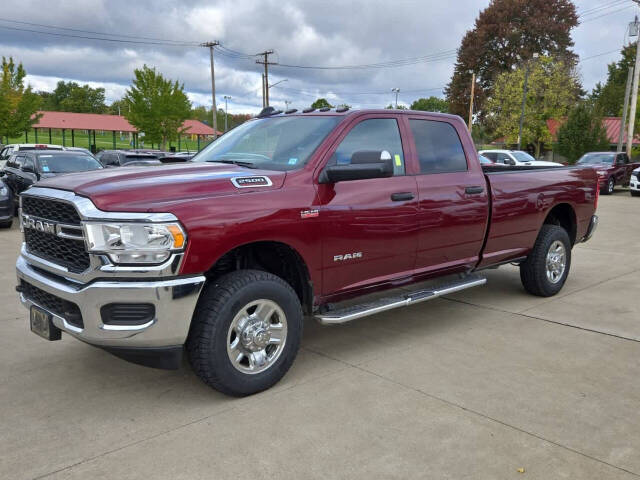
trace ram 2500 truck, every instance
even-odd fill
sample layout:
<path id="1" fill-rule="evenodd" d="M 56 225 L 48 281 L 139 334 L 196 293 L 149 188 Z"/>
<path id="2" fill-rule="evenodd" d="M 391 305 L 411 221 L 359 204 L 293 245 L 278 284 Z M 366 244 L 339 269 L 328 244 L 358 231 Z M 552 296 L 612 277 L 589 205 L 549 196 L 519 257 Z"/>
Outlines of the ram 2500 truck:
<path id="1" fill-rule="evenodd" d="M 63 332 L 129 360 L 156 367 L 177 368 L 185 351 L 196 374 L 209 385 L 230 395 L 246 395 L 269 388 L 286 374 L 299 348 L 305 315 L 327 324 L 337 324 L 401 306 L 409 305 L 485 283 L 481 270 L 509 263 L 519 263 L 523 287 L 533 295 L 550 296 L 561 290 L 570 270 L 572 246 L 590 238 L 597 224 L 598 182 L 593 168 L 481 167 L 470 135 L 460 117 L 412 111 L 276 111 L 269 109 L 211 143 L 189 163 L 155 168 L 124 168 L 74 174 L 44 180 L 21 195 L 21 222 L 25 241 L 16 265 L 21 302 L 29 309 L 31 330 L 52 341 Z M 439 283 L 429 288 L 410 286 L 429 279 Z M 375 301 L 361 298 L 376 291 Z"/>

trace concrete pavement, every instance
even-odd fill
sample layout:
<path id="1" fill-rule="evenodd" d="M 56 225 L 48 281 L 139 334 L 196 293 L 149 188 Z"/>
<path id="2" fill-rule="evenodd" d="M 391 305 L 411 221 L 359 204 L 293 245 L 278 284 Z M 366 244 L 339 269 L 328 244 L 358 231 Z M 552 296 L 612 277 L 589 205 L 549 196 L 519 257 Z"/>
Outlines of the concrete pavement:
<path id="1" fill-rule="evenodd" d="M 0 326 L 0 479 L 168 478 L 177 479 L 248 478 L 315 478 L 624 479 L 640 478 L 640 317 L 636 306 L 640 283 L 640 201 L 622 190 L 611 197 L 600 197 L 600 228 L 592 241 L 574 248 L 572 272 L 562 293 L 548 300 L 530 296 L 521 288 L 517 268 L 509 266 L 488 273 L 488 286 L 331 328 L 307 322 L 300 356 L 285 379 L 268 392 L 242 399 L 228 399 L 200 383 L 187 367 L 171 372 L 138 367 L 63 335 L 63 341 L 47 343 L 29 332 L 27 314 L 16 300 L 13 266 L 20 242 L 19 230 L 0 231 Z"/>

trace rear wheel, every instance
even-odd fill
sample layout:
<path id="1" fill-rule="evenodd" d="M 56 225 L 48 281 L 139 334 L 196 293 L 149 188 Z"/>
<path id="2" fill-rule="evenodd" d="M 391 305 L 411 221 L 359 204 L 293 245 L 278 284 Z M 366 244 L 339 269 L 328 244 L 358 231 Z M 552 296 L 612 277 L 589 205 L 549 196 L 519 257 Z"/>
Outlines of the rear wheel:
<path id="1" fill-rule="evenodd" d="M 226 394 L 236 396 L 245 396 L 267 389 L 279 381 L 286 373 L 295 359 L 300 343 L 303 325 L 303 315 L 299 299 L 291 287 L 279 277 L 263 271 L 245 270 L 230 273 L 208 285 L 203 292 L 194 316 L 187 346 L 190 362 L 195 372 L 205 383 Z"/>
<path id="2" fill-rule="evenodd" d="M 561 290 L 569 273 L 571 261 L 571 242 L 566 230 L 559 226 L 544 224 L 541 229 L 533 249 L 525 261 L 520 266 L 520 275 L 523 286 L 531 294 L 544 297 L 553 296 Z"/>

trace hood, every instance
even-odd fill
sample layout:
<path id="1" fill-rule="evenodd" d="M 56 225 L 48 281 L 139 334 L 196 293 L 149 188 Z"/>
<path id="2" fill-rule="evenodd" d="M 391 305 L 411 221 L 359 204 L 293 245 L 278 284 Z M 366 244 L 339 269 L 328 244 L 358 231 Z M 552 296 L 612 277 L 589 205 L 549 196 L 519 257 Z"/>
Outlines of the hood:
<path id="1" fill-rule="evenodd" d="M 578 164 L 578 166 L 583 167 L 588 167 L 597 170 L 604 170 L 609 169 L 613 167 L 613 165 L 608 163 L 599 163 L 597 164 Z"/>
<path id="2" fill-rule="evenodd" d="M 107 211 L 166 211 L 166 206 L 174 202 L 197 198 L 254 192 L 280 188 L 287 173 L 268 170 L 248 169 L 243 167 L 224 164 L 189 163 L 187 164 L 171 164 L 160 167 L 123 167 L 68 174 L 45 179 L 37 183 L 37 186 L 72 191 L 79 195 L 89 197 L 99 209 Z M 231 180 L 246 177 L 267 177 L 268 182 L 256 182 L 247 181 L 233 182 Z"/>

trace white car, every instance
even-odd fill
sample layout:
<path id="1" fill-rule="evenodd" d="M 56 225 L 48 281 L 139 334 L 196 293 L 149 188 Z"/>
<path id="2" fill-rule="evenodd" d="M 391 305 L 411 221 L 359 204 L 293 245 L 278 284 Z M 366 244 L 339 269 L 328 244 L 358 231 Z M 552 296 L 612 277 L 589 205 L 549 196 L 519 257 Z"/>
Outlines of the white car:
<path id="1" fill-rule="evenodd" d="M 629 185 L 631 196 L 640 196 L 640 168 L 638 168 L 634 170 L 633 169 L 630 179 Z"/>
<path id="2" fill-rule="evenodd" d="M 560 163 L 537 160 L 526 152 L 515 150 L 501 150 L 497 149 L 495 150 L 482 150 L 478 152 L 481 156 L 482 155 L 495 163 L 516 166 L 537 166 L 558 167 L 562 166 Z"/>

